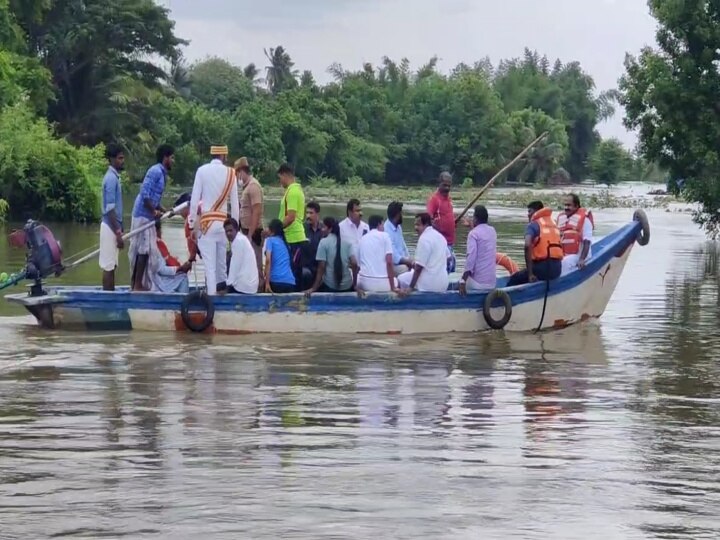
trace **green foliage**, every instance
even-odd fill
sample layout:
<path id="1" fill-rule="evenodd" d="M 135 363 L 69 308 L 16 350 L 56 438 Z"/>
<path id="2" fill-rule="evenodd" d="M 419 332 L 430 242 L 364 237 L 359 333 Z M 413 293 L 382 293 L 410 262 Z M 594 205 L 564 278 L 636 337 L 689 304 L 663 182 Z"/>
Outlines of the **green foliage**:
<path id="1" fill-rule="evenodd" d="M 465 190 L 466 189 L 472 188 L 474 184 L 473 179 L 469 177 L 466 177 L 463 179 L 462 186 Z"/>
<path id="2" fill-rule="evenodd" d="M 607 139 L 598 144 L 590 158 L 590 171 L 593 179 L 597 182 L 603 184 L 610 185 L 630 180 L 635 171 L 635 167 L 632 156 L 629 153 L 623 146 L 621 142 L 615 139 Z"/>
<path id="3" fill-rule="evenodd" d="M 28 50 L 43 62 L 50 71 L 57 90 L 57 100 L 50 108 L 50 120 L 59 122 L 61 129 L 76 141 L 92 144 L 119 136 L 115 116 L 123 116 L 126 104 L 117 95 L 125 93 L 129 80 L 151 86 L 156 85 L 165 77 L 163 71 L 151 61 L 151 57 L 171 59 L 178 54 L 177 47 L 184 42 L 173 35 L 174 24 L 169 18 L 167 9 L 158 5 L 152 0 L 63 0 L 52 2 L 14 1 L 11 5 L 19 24 L 26 33 Z"/>
<path id="4" fill-rule="evenodd" d="M 519 182 L 542 183 L 547 183 L 551 174 L 560 164 L 568 153 L 568 137 L 562 122 L 552 118 L 542 111 L 525 109 L 510 114 L 509 122 L 513 137 L 513 155 L 518 154 L 543 132 L 548 132 L 547 136 L 535 146 L 521 159 L 513 172 Z"/>
<path id="5" fill-rule="evenodd" d="M 18 25 L 7 0 L 0 0 L 0 108 L 7 105 L 12 105 L 26 99 L 33 108 L 39 113 L 44 113 L 53 94 L 49 72 L 43 68 L 38 59 L 22 54 L 27 51 L 22 30 Z"/>
<path id="6" fill-rule="evenodd" d="M 91 148 L 76 148 L 65 140 L 56 138 L 46 120 L 34 117 L 32 111 L 24 103 L 0 110 L 0 195 L 9 205 L 11 213 L 16 217 L 41 216 L 46 219 L 66 221 L 75 220 L 80 221 L 98 219 L 100 207 L 99 198 L 100 186 L 105 166 L 102 146 Z"/>
<path id="7" fill-rule="evenodd" d="M 320 87 L 310 71 L 299 72 L 283 46 L 266 49 L 266 66 L 237 66 L 214 56 L 189 66 L 184 59 L 168 10 L 152 0 L 0 0 L 0 114 L 17 125 L 21 116 L 27 124 L 16 132 L 4 130 L 3 148 L 22 157 L 14 166 L 6 155 L 1 185 L 14 214 L 38 210 L 58 218 L 89 219 L 98 213 L 87 190 L 100 180 L 89 173 L 99 160 L 99 150 L 80 150 L 67 143 L 91 145 L 118 141 L 126 150 L 126 170 L 129 181 L 141 181 L 159 144 L 170 143 L 177 149 L 172 181 L 185 186 L 192 182 L 197 166 L 208 160 L 210 144 L 228 144 L 232 159 L 246 155 L 256 175 L 268 185 L 277 185 L 276 172 L 280 163 L 291 162 L 300 178 L 311 177 L 309 188 L 358 193 L 375 184 L 424 185 L 447 169 L 467 186 L 486 181 L 544 130 L 550 135 L 505 176 L 511 180 L 543 184 L 563 166 L 576 181 L 584 174 L 588 158 L 598 141 L 595 123 L 613 112 L 613 91 L 595 96 L 593 80 L 575 63 L 551 62 L 528 50 L 524 58 L 501 62 L 496 69 L 487 58 L 470 65 L 460 64 L 448 75 L 438 73 L 436 57 L 413 71 L 408 60 L 384 57 L 377 66 L 367 63 L 354 72 L 335 64 L 328 69 L 335 81 Z M 43 160 L 29 150 L 36 139 L 48 147 L 61 169 L 55 180 Z M 32 182 L 34 193 L 20 193 L 23 182 Z M 59 139 L 48 125 L 57 126 Z"/>
<path id="8" fill-rule="evenodd" d="M 336 180 L 321 173 L 322 174 L 312 175 L 308 178 L 308 185 L 312 188 L 326 189 L 335 187 L 337 184 Z"/>
<path id="9" fill-rule="evenodd" d="M 686 179 L 684 194 L 688 200 L 700 203 L 701 210 L 694 217 L 711 235 L 716 236 L 720 231 L 720 111 L 717 98 L 720 88 L 720 75 L 717 66 L 720 43 L 720 6 L 715 2 L 704 0 L 689 2 L 678 2 L 670 0 L 650 0 L 650 8 L 658 23 L 657 38 L 659 50 L 645 48 L 638 57 L 627 56 L 625 63 L 626 72 L 621 80 L 622 102 L 626 110 L 625 124 L 629 128 L 639 130 L 639 150 L 648 161 L 655 161 L 673 177 Z M 670 189 L 677 189 L 675 182 L 670 182 Z"/>
<path id="10" fill-rule="evenodd" d="M 234 154 L 248 157 L 256 174 L 266 180 L 270 180 L 273 184 L 277 183 L 276 172 L 278 167 L 285 159 L 284 149 L 282 137 L 283 132 L 273 103 L 265 100 L 257 100 L 244 105 L 236 111 L 230 120 L 231 124 L 228 144 L 230 149 Z"/>
<path id="11" fill-rule="evenodd" d="M 429 192 L 428 186 L 394 186 L 370 184 L 359 185 L 337 184 L 330 181 L 327 187 L 321 187 L 317 185 L 303 184 L 306 200 L 328 201 L 337 202 L 356 197 L 366 205 L 385 207 L 389 201 L 400 200 L 407 204 L 423 206 L 426 202 Z M 567 188 L 547 189 L 532 188 L 524 190 L 489 190 L 481 201 L 484 205 L 500 206 L 517 209 L 517 216 L 524 215 L 524 210 L 529 202 L 540 199 L 548 206 L 556 210 L 562 209 L 564 198 L 567 193 Z M 580 189 L 583 206 L 593 209 L 606 208 L 667 208 L 668 204 L 676 200 L 673 196 L 655 197 L 631 197 L 614 195 L 610 188 L 584 194 Z M 457 187 L 452 193 L 454 201 L 458 207 L 467 205 L 477 194 L 477 187 L 467 188 Z M 264 185 L 265 197 L 278 198 L 282 197 L 283 189 L 278 185 Z"/>
<path id="12" fill-rule="evenodd" d="M 191 183 L 198 165 L 208 160 L 210 146 L 214 144 L 225 144 L 231 131 L 230 118 L 226 115 L 180 98 L 170 98 L 159 95 L 153 102 L 153 109 L 161 110 L 164 114 L 151 117 L 153 122 L 147 128 L 153 135 L 153 139 L 144 152 L 138 155 L 133 154 L 133 165 L 140 166 L 142 175 L 147 167 L 154 162 L 155 149 L 159 144 L 166 143 L 173 145 L 176 150 L 176 162 L 171 175 L 174 182 L 184 185 Z M 136 174 L 134 178 L 141 180 L 143 176 Z"/>
<path id="13" fill-rule="evenodd" d="M 193 65 L 188 74 L 189 82 L 189 94 L 193 99 L 211 109 L 222 111 L 232 112 L 242 104 L 251 100 L 254 94 L 252 80 L 248 79 L 243 70 L 223 59 L 212 57 Z"/>
<path id="14" fill-rule="evenodd" d="M 10 52 L 19 53 L 26 52 L 26 46 L 23 33 L 11 8 L 9 0 L 0 0 L 0 48 L 4 49 Z"/>
<path id="15" fill-rule="evenodd" d="M 364 187 L 365 183 L 361 177 L 357 176 L 353 176 L 347 179 L 347 186 L 355 188 L 358 187 Z"/>
<path id="16" fill-rule="evenodd" d="M 403 111 L 405 119 L 401 123 L 398 141 L 404 148 L 404 156 L 391 168 L 396 181 L 423 181 L 437 176 L 441 168 L 447 167 L 460 177 L 484 178 L 496 170 L 501 160 L 502 146 L 510 144 L 510 132 L 500 99 L 484 77 L 469 72 L 448 78 L 437 75 L 427 76 L 405 90 L 407 103 Z"/>
<path id="17" fill-rule="evenodd" d="M 539 110 L 554 119 L 563 122 L 567 136 L 567 152 L 563 158 L 563 166 L 577 182 L 587 173 L 587 161 L 599 139 L 594 127 L 598 122 L 607 118 L 614 113 L 613 103 L 617 97 L 617 93 L 613 91 L 602 92 L 597 98 L 594 94 L 595 86 L 593 79 L 583 71 L 577 62 L 563 63 L 557 59 L 551 69 L 548 57 L 540 57 L 537 52 L 526 49 L 523 59 L 515 59 L 501 62 L 494 75 L 494 86 L 500 95 L 506 111 L 511 112 L 526 109 Z"/>
<path id="18" fill-rule="evenodd" d="M 4 222 L 6 219 L 9 212 L 9 204 L 4 199 L 0 199 L 0 223 Z"/>
<path id="19" fill-rule="evenodd" d="M 275 96 L 283 91 L 295 88 L 298 84 L 297 79 L 297 70 L 293 69 L 294 64 L 289 55 L 281 45 L 264 51 L 269 64 L 266 68 L 266 80 L 268 88 Z"/>
<path id="20" fill-rule="evenodd" d="M 571 179 L 570 175 L 568 171 L 562 167 L 561 167 L 556 170 L 552 173 L 550 181 L 553 183 L 560 184 L 565 184 L 570 183 Z"/>

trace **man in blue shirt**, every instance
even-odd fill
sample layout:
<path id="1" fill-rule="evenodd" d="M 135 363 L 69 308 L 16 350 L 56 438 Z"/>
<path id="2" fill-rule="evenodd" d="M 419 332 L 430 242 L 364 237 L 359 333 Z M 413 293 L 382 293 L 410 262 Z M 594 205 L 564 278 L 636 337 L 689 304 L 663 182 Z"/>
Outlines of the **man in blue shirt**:
<path id="1" fill-rule="evenodd" d="M 390 237 L 393 250 L 393 260 L 394 272 L 396 277 L 401 274 L 410 271 L 414 266 L 413 260 L 410 258 L 408 249 L 404 239 L 401 225 L 402 223 L 402 215 L 403 203 L 394 201 L 388 205 L 387 212 L 388 219 L 384 222 L 384 230 Z"/>
<path id="2" fill-rule="evenodd" d="M 117 266 L 119 250 L 125 246 L 122 238 L 123 230 L 123 206 L 120 173 L 124 167 L 124 151 L 119 145 L 109 144 L 106 150 L 106 156 L 109 162 L 109 166 L 102 183 L 102 216 L 100 230 L 99 264 L 103 272 L 102 282 L 103 290 L 113 291 L 115 287 L 115 271 Z"/>
<path id="3" fill-rule="evenodd" d="M 161 205 L 161 201 L 166 184 L 167 176 L 174 163 L 174 150 L 172 146 L 164 144 L 156 150 L 156 164 L 149 168 L 145 176 L 139 193 L 136 198 L 132 213 L 131 232 L 142 227 L 155 220 L 164 214 L 165 210 Z M 131 280 L 131 287 L 133 291 L 149 291 L 152 284 L 149 273 L 148 263 L 150 250 L 156 248 L 156 232 L 155 227 L 148 227 L 131 238 L 130 242 L 129 255 L 132 275 Z"/>

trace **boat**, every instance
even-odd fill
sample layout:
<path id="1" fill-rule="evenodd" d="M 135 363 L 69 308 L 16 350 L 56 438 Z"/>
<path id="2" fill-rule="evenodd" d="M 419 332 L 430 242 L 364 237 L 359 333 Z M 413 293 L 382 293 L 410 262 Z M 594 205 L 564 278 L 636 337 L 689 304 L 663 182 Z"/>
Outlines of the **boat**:
<path id="1" fill-rule="evenodd" d="M 456 279 L 444 293 L 417 292 L 404 296 L 388 293 L 315 293 L 309 299 L 303 293 L 208 296 L 199 289 L 188 293 L 130 292 L 127 287 L 105 292 L 98 286 L 55 286 L 36 282 L 28 293 L 5 295 L 8 301 L 25 307 L 43 328 L 84 331 L 192 331 L 229 334 L 264 333 L 355 333 L 414 334 L 482 331 L 496 329 L 514 332 L 526 332 L 563 328 L 602 315 L 614 291 L 635 243 L 646 245 L 649 241 L 649 224 L 643 210 L 636 210 L 631 221 L 594 243 L 592 247 L 593 256 L 584 268 L 573 271 L 555 280 L 508 287 L 506 277 L 498 278 L 496 289 L 460 295 Z"/>

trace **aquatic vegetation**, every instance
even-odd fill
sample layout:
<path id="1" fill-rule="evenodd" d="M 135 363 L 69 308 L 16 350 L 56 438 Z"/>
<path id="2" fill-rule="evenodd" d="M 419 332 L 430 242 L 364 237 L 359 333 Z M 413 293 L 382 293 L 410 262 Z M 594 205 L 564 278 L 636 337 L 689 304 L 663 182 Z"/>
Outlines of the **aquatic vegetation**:
<path id="1" fill-rule="evenodd" d="M 424 205 L 434 186 L 382 186 L 375 184 L 362 185 L 358 184 L 353 185 L 339 184 L 324 176 L 321 184 L 316 182 L 303 186 L 307 200 L 313 199 L 318 201 L 343 203 L 352 198 L 357 198 L 364 203 L 383 204 L 396 200 L 409 204 Z M 478 204 L 523 208 L 531 201 L 540 199 L 547 205 L 558 209 L 562 207 L 564 194 L 573 189 L 569 186 L 562 190 L 555 188 L 544 188 L 539 185 L 526 188 L 496 190 L 490 189 L 481 199 Z M 680 201 L 675 196 L 646 197 L 636 197 L 615 195 L 610 188 L 582 194 L 583 205 L 589 208 L 667 208 L 669 203 Z M 480 187 L 476 186 L 472 188 L 462 186 L 453 188 L 452 197 L 456 207 L 460 207 L 469 203 L 479 192 Z M 269 199 L 281 199 L 283 189 L 278 186 L 264 186 L 265 194 Z"/>

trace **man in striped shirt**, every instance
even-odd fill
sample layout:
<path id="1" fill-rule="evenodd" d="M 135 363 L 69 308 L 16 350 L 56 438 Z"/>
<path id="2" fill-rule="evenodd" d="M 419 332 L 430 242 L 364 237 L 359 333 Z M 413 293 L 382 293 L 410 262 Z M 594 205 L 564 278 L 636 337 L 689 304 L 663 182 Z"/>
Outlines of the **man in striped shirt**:
<path id="1" fill-rule="evenodd" d="M 156 151 L 156 164 L 149 168 L 145 176 L 139 193 L 136 198 L 132 212 L 131 231 L 145 227 L 145 229 L 133 236 L 130 243 L 129 254 L 132 275 L 131 280 L 131 290 L 136 291 L 148 291 L 151 287 L 150 271 L 148 262 L 151 249 L 156 246 L 156 234 L 155 227 L 147 225 L 164 214 L 165 211 L 161 204 L 168 174 L 174 162 L 174 150 L 172 146 L 163 144 Z"/>

